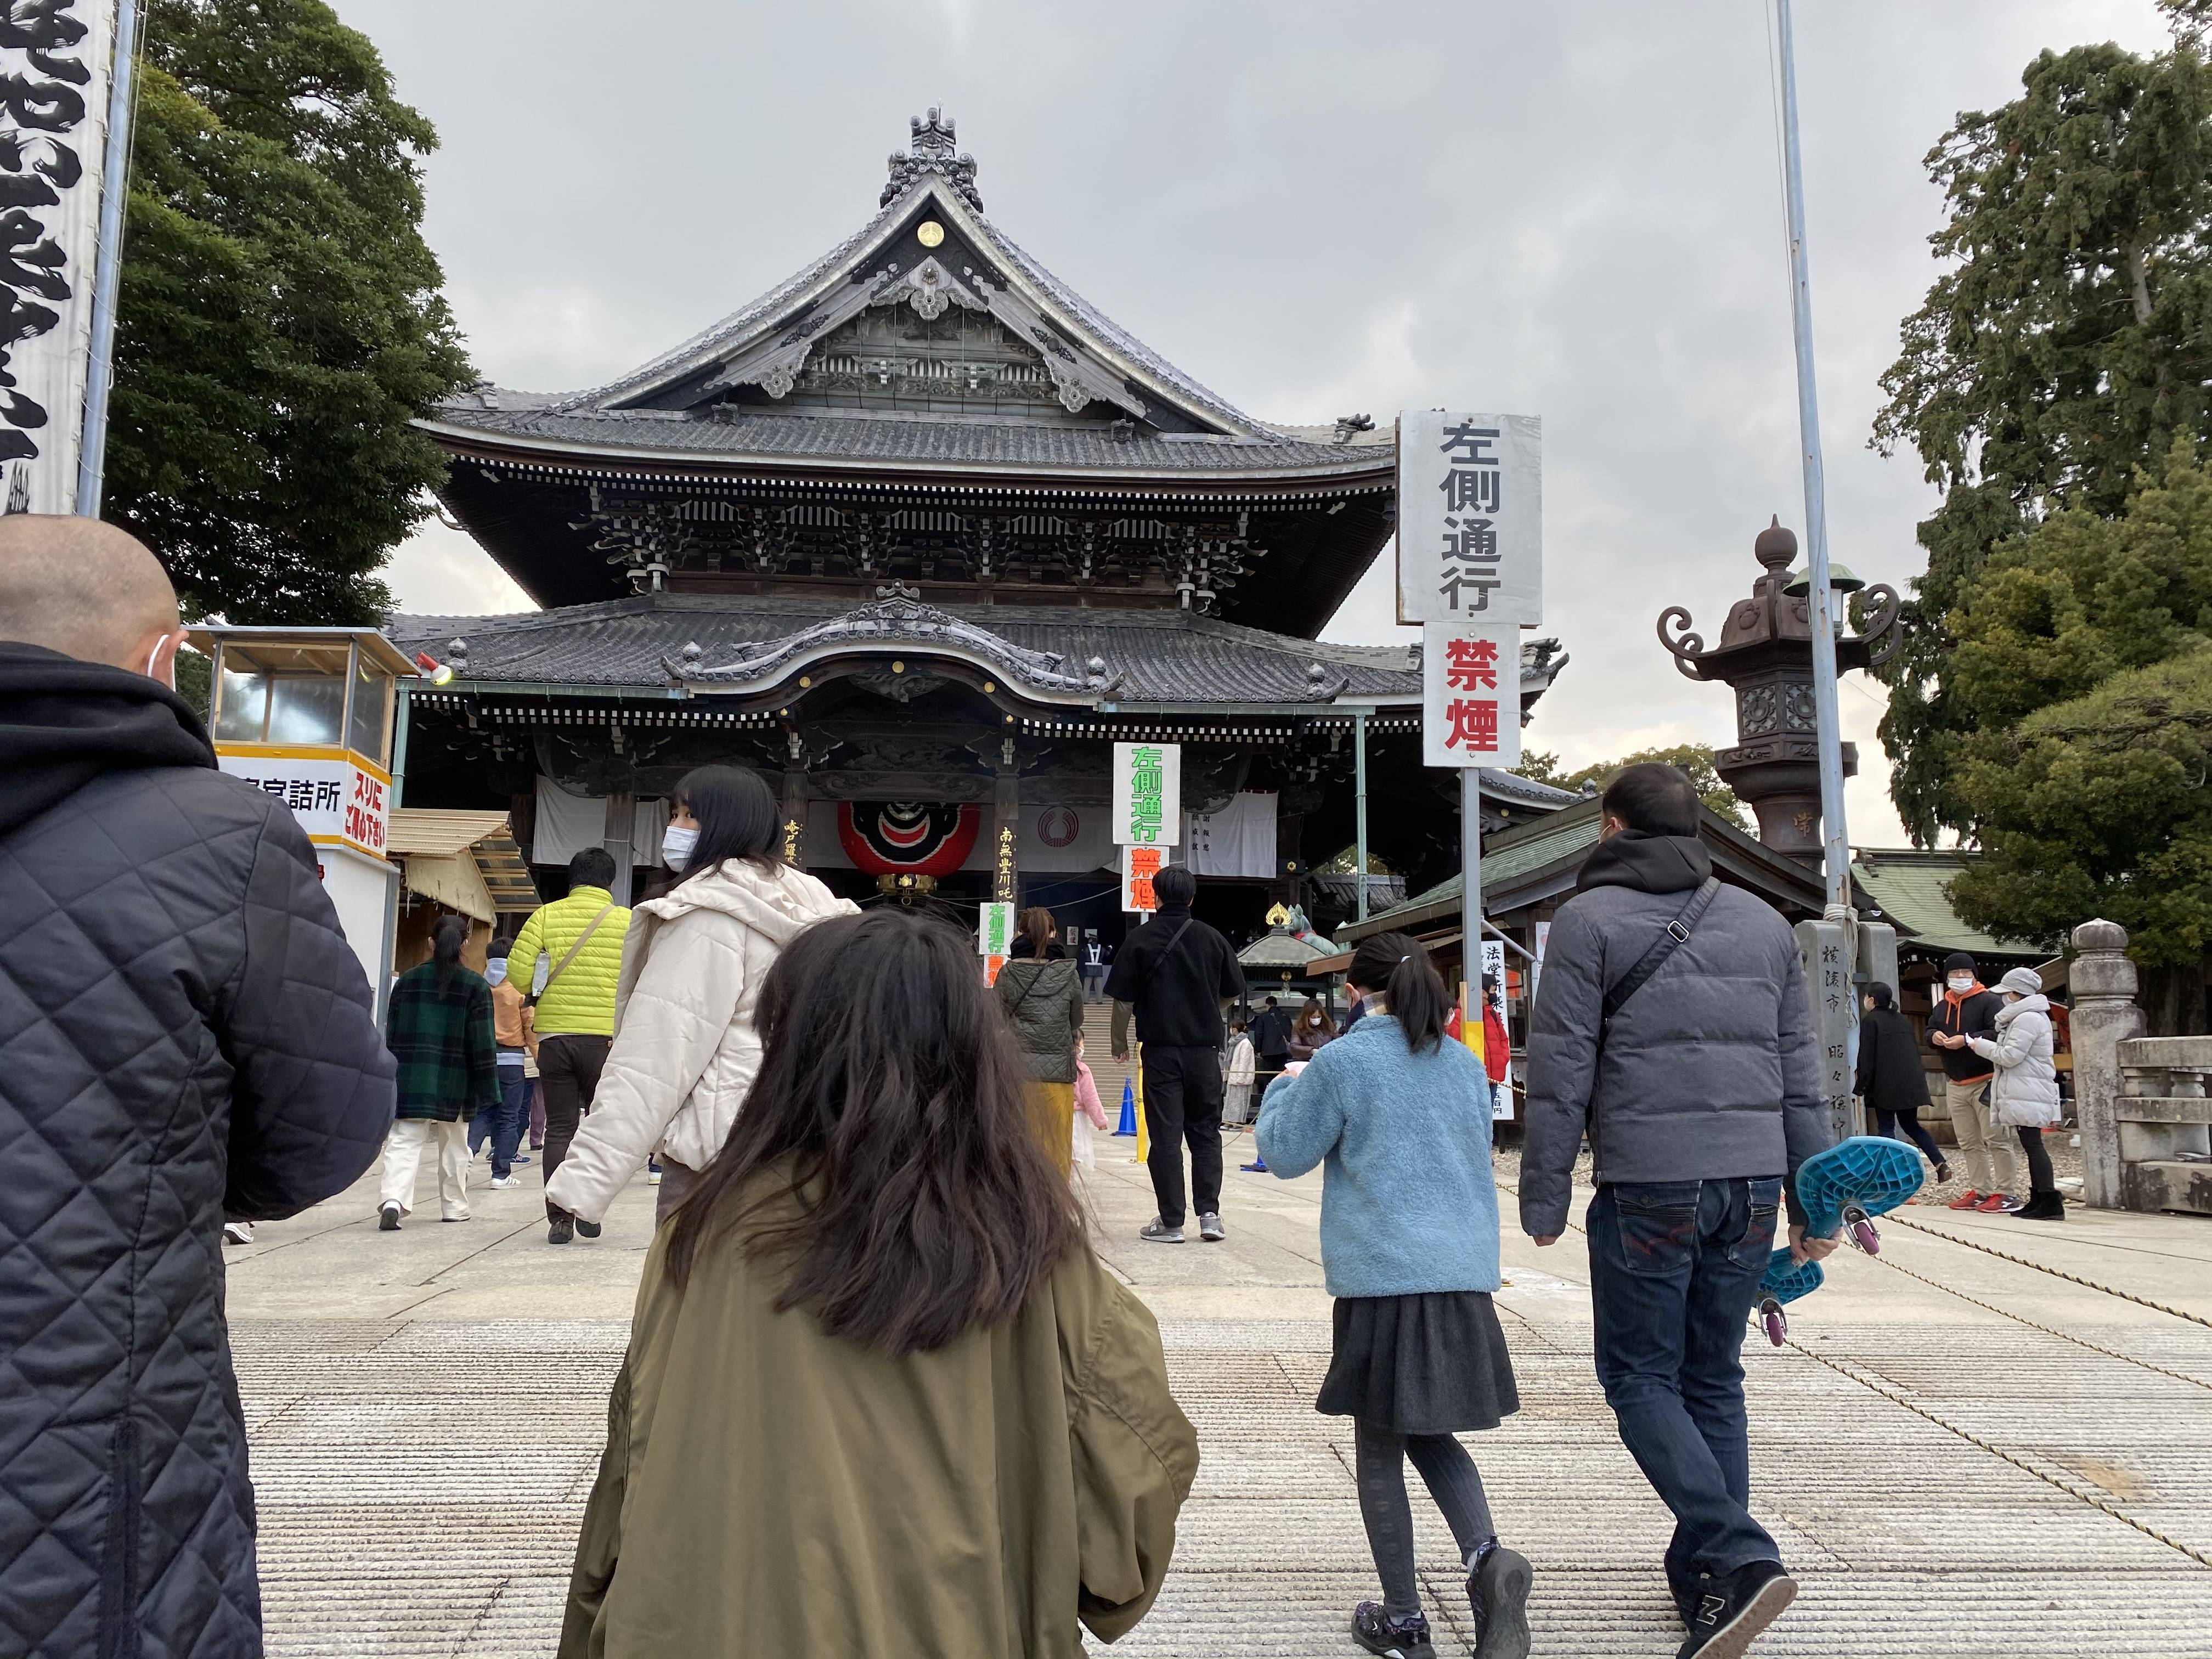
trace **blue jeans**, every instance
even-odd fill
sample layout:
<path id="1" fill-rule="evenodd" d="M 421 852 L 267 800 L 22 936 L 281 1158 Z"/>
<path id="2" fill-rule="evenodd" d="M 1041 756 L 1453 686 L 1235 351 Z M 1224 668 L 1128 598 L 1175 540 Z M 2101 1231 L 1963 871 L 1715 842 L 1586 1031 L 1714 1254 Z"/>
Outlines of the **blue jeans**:
<path id="1" fill-rule="evenodd" d="M 1740 1352 L 1758 1286 L 1775 1243 L 1782 1183 L 1778 1177 L 1601 1186 L 1587 1215 L 1595 1319 L 1595 1370 L 1616 1418 L 1620 1437 L 1678 1522 L 1664 1562 L 1678 1601 L 1694 1592 L 1698 1572 L 1724 1576 L 1755 1561 L 1780 1559 L 1779 1547 L 1748 1512 L 1748 1436 Z"/>
<path id="2" fill-rule="evenodd" d="M 520 1064 L 500 1064 L 496 1070 L 501 1094 L 499 1106 L 481 1110 L 471 1122 L 468 1134 L 469 1150 L 472 1158 L 488 1137 L 492 1141 L 492 1170 L 495 1180 L 510 1176 L 518 1145 L 528 1115 L 532 1084 Z"/>

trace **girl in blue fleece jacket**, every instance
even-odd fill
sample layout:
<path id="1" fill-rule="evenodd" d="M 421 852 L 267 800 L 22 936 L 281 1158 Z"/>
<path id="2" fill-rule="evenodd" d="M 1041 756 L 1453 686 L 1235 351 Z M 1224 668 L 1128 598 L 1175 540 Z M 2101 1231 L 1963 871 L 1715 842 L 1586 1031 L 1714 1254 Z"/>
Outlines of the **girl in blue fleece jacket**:
<path id="1" fill-rule="evenodd" d="M 1498 1544 L 1479 1473 L 1456 1432 L 1493 1428 L 1519 1405 L 1512 1366 L 1490 1295 L 1499 1286 L 1498 1212 L 1491 1161 L 1492 1091 L 1480 1060 L 1444 1034 L 1451 1002 L 1419 942 L 1393 933 L 1365 940 L 1349 965 L 1348 984 L 1366 1000 L 1361 1022 L 1267 1091 L 1255 1137 L 1267 1169 L 1285 1179 L 1324 1166 L 1321 1235 L 1326 1283 L 1335 1300 L 1333 1360 L 1316 1405 L 1321 1413 L 1354 1419 L 1358 1498 L 1385 1600 L 1360 1602 L 1353 1616 L 1353 1638 L 1370 1653 L 1432 1659 L 1435 1651 L 1419 1596 L 1403 1460 L 1410 1455 L 1462 1551 L 1477 1632 L 1476 1659 L 1525 1659 L 1530 1642 L 1525 1611 L 1532 1571 L 1525 1557 Z"/>

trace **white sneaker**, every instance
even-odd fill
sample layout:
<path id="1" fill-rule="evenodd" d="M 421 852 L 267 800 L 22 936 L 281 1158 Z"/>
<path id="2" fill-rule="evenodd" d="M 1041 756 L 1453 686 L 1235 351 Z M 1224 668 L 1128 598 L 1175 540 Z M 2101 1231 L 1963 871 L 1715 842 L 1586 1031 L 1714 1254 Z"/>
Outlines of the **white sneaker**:
<path id="1" fill-rule="evenodd" d="M 523 1185 L 521 1178 L 510 1175 L 505 1177 L 495 1177 L 488 1183 L 492 1189 L 501 1189 L 514 1188 Z"/>
<path id="2" fill-rule="evenodd" d="M 234 1220 L 226 1222 L 223 1231 L 223 1241 L 226 1245 L 249 1245 L 254 1241 L 252 1224 L 243 1221 Z"/>

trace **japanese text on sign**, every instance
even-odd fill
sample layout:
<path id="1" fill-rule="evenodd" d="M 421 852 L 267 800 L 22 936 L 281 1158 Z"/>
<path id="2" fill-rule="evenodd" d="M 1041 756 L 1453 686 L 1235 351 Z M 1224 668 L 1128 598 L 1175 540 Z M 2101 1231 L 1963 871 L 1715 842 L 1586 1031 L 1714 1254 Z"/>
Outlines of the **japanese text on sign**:
<path id="1" fill-rule="evenodd" d="M 1133 912 L 1152 912 L 1158 908 L 1152 880 L 1165 864 L 1165 854 L 1157 848 L 1126 847 L 1122 850 L 1122 910 Z"/>
<path id="2" fill-rule="evenodd" d="M 1513 768 L 1520 760 L 1519 647 L 1516 630 L 1509 625 L 1474 626 L 1431 623 L 1424 629 L 1424 763 L 1433 766 Z"/>
<path id="3" fill-rule="evenodd" d="M 980 954 L 987 957 L 1003 957 L 1010 952 L 1013 938 L 1015 907 L 1011 902 L 985 902 L 980 908 L 978 943 Z"/>
<path id="4" fill-rule="evenodd" d="M 222 771 L 283 803 L 312 839 L 323 844 L 343 843 L 381 858 L 387 853 L 388 784 L 381 775 L 339 754 L 276 753 L 251 749 L 234 752 L 218 750 Z"/>
<path id="5" fill-rule="evenodd" d="M 1466 620 L 1531 626 L 1541 620 L 1540 422 L 1528 416 L 1408 411 L 1400 420 L 1399 616 L 1401 622 Z"/>
<path id="6" fill-rule="evenodd" d="M 1117 743 L 1115 747 L 1113 809 L 1115 842 L 1124 846 L 1175 846 L 1182 840 L 1179 744 Z"/>

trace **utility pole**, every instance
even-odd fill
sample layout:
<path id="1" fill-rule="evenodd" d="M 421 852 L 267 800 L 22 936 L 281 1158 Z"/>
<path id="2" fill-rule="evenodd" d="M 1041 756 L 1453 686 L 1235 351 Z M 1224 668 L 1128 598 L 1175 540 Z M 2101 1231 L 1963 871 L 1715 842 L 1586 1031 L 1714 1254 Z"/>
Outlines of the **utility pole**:
<path id="1" fill-rule="evenodd" d="M 99 518 L 104 486 L 104 463 L 112 367 L 135 89 L 135 66 L 140 14 L 139 0 L 118 0 L 104 156 L 88 367 L 75 509 L 79 517 Z"/>
<path id="2" fill-rule="evenodd" d="M 1832 589 L 1812 333 L 1790 0 L 1775 0 L 1778 32 L 1786 206 L 1806 518 L 1814 701 L 1828 915 L 1841 921 L 1851 914 L 1849 843 L 1844 805 L 1835 645 L 1838 621 L 1837 594 Z"/>

